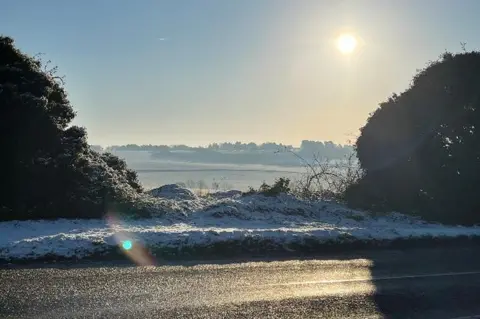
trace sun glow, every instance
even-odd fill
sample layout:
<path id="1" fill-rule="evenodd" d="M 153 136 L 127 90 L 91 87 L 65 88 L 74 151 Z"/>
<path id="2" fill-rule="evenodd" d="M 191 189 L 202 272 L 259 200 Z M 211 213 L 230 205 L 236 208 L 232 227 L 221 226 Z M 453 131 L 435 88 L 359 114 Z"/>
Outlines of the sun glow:
<path id="1" fill-rule="evenodd" d="M 338 37 L 336 41 L 336 45 L 339 51 L 343 54 L 347 55 L 353 53 L 357 47 L 358 43 L 357 39 L 354 35 L 350 34 L 343 34 Z"/>

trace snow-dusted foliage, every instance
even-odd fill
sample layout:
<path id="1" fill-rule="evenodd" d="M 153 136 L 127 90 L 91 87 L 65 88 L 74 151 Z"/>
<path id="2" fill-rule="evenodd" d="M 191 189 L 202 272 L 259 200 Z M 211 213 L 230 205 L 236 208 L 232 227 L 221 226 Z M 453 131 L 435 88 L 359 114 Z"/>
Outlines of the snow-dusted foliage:
<path id="1" fill-rule="evenodd" d="M 156 198 L 147 194 L 138 195 L 137 200 L 143 203 L 154 217 L 146 219 L 127 219 L 113 212 L 105 219 L 87 220 L 21 221 L 0 222 L 0 259 L 59 257 L 83 257 L 110 252 L 120 246 L 123 240 L 131 240 L 135 247 L 143 247 L 149 249 L 168 249 L 176 251 L 222 244 L 242 245 L 247 244 L 262 245 L 266 243 L 280 247 L 297 247 L 313 242 L 317 243 L 332 242 L 342 243 L 357 240 L 362 242 L 430 237 L 480 236 L 480 227 L 447 226 L 427 223 L 417 218 L 396 213 L 377 216 L 364 212 L 350 209 L 330 202 L 301 200 L 289 195 L 281 195 L 276 197 L 259 195 L 241 196 L 232 191 L 232 197 L 223 197 L 219 199 L 211 196 L 192 199 L 176 199 Z"/>
<path id="2" fill-rule="evenodd" d="M 85 218 L 100 217 L 112 206 L 130 212 L 136 196 L 142 191 L 135 172 L 127 168 L 125 162 L 108 153 L 99 154 L 91 150 L 87 142 L 85 129 L 75 126 L 69 126 L 75 115 L 73 108 L 68 99 L 63 87 L 63 79 L 56 74 L 56 68 L 50 68 L 48 64 L 22 53 L 14 45 L 13 39 L 0 36 L 0 119 L 2 132 L 0 166 L 3 170 L 2 184 L 6 186 L 4 191 L 0 192 L 0 220 L 52 218 L 64 217 L 69 218 Z"/>

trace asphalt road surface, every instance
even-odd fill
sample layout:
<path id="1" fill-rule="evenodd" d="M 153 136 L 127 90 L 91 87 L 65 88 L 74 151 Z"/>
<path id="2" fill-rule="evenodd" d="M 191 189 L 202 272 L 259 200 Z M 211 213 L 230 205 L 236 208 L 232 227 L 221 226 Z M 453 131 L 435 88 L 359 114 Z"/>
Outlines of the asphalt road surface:
<path id="1" fill-rule="evenodd" d="M 136 267 L 129 265 L 91 263 L 79 264 L 13 266 L 0 269 L 0 318 L 436 318 L 477 318 L 480 313 L 480 256 L 478 247 L 448 248 L 363 252 L 312 259 L 275 261 L 260 261 L 200 264 L 192 262 L 182 264 L 151 267 Z"/>

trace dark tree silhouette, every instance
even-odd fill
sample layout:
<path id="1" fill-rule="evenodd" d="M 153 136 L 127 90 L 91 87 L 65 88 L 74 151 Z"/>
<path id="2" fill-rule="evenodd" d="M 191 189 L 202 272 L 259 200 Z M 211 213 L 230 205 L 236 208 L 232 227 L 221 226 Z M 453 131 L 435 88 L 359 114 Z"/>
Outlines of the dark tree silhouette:
<path id="1" fill-rule="evenodd" d="M 92 150 L 87 143 L 85 130 L 80 127 L 68 125 L 76 115 L 63 88 L 63 80 L 57 77 L 54 69 L 50 70 L 39 60 L 24 54 L 15 48 L 13 39 L 0 35 L 0 128 L 2 137 L 0 146 L 2 151 L 1 161 L 3 190 L 0 194 L 0 220 L 69 217 L 79 218 L 100 217 L 104 212 L 107 204 L 106 199 L 116 202 L 124 202 L 142 190 L 135 173 L 127 168 L 124 162 L 110 154 L 100 154 Z"/>
<path id="2" fill-rule="evenodd" d="M 424 217 L 445 222 L 464 223 L 475 223 L 480 221 L 480 133 L 480 52 L 466 52 L 459 54 L 445 53 L 438 61 L 432 62 L 414 77 L 410 87 L 399 95 L 394 94 L 375 111 L 361 130 L 361 134 L 356 142 L 357 155 L 366 176 L 357 183 L 348 189 L 347 198 L 350 205 L 379 210 L 396 210 L 408 213 L 418 214 Z"/>

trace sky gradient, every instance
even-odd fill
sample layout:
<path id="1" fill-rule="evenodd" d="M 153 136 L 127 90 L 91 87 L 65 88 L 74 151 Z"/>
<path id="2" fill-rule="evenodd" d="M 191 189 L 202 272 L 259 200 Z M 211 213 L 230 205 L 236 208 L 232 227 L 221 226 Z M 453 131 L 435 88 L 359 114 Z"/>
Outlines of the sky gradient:
<path id="1" fill-rule="evenodd" d="M 44 53 L 43 59 L 52 61 L 66 78 L 66 87 L 71 101 L 78 114 L 73 124 L 87 127 L 90 143 L 104 145 L 133 143 L 142 144 L 178 144 L 199 145 L 227 141 L 260 142 L 271 141 L 298 145 L 302 139 L 327 140 L 343 143 L 353 139 L 372 111 L 392 93 L 404 91 L 417 70 L 447 50 L 457 52 L 461 50 L 460 42 L 466 42 L 468 50 L 480 48 L 478 13 L 480 9 L 480 1 L 418 0 L 387 1 L 253 0 L 129 1 L 107 0 L 99 1 L 19 0 L 2 2 L 0 13 L 0 32 L 14 38 L 21 49 L 30 54 Z M 362 41 L 362 46 L 353 55 L 343 56 L 334 45 L 335 38 L 345 30 L 354 34 Z"/>

